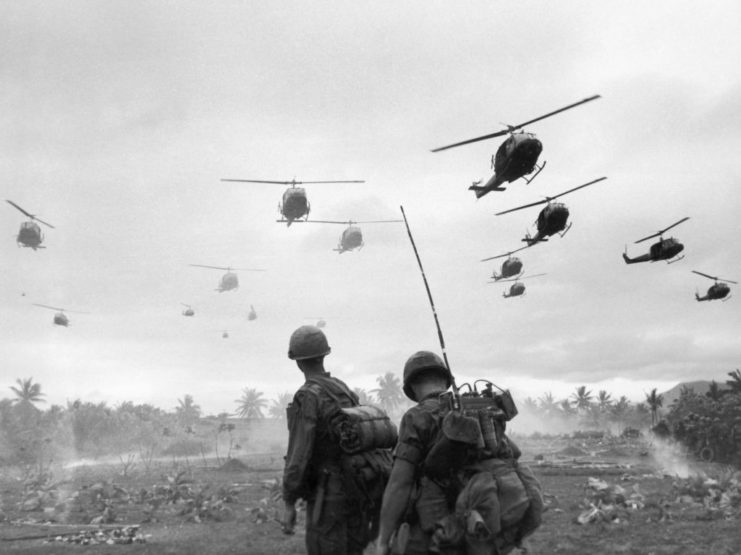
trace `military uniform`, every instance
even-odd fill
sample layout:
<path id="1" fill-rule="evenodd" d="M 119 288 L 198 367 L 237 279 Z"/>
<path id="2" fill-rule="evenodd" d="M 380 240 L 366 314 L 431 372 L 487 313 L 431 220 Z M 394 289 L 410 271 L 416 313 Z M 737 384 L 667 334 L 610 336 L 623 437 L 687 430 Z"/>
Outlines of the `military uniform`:
<path id="1" fill-rule="evenodd" d="M 455 499 L 455 492 L 451 491 L 450 484 L 444 481 L 432 479 L 424 475 L 423 463 L 441 431 L 443 418 L 449 409 L 439 401 L 439 394 L 435 393 L 421 400 L 404 414 L 400 426 L 398 443 L 394 453 L 395 458 L 403 459 L 416 467 L 415 479 L 416 490 L 412 497 L 408 518 L 410 525 L 410 535 L 405 554 L 427 554 L 436 523 L 451 512 Z"/>
<path id="2" fill-rule="evenodd" d="M 357 405 L 359 397 L 340 380 L 326 372 L 320 375 L 311 376 L 296 393 L 288 409 L 289 441 L 283 480 L 283 500 L 291 504 L 301 497 L 307 501 L 306 525 L 306 546 L 309 555 L 360 555 L 368 543 L 372 540 L 369 522 L 361 501 L 350 496 L 351 488 L 342 472 L 343 453 L 329 427 L 329 418 L 337 409 L 338 399 L 343 409 Z"/>

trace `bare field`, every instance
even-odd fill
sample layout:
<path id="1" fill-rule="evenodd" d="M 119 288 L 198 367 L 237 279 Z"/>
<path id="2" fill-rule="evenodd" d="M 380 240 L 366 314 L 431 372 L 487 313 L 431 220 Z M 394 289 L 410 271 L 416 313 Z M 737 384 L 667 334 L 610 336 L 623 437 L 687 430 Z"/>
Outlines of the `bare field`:
<path id="1" fill-rule="evenodd" d="M 276 479 L 281 475 L 280 455 L 269 456 L 250 456 L 220 469 L 182 460 L 161 461 L 147 468 L 136 466 L 122 473 L 122 465 L 108 464 L 77 466 L 35 479 L 33 473 L 7 468 L 0 471 L 1 510 L 0 517 L 0 553 L 66 554 L 71 553 L 203 554 L 208 553 L 303 554 L 303 512 L 299 512 L 299 524 L 296 536 L 284 536 L 279 523 L 281 503 Z M 526 460 L 543 484 L 547 506 L 542 527 L 526 542 L 528 554 L 733 554 L 741 552 L 741 506 L 731 469 L 708 465 L 698 467 L 640 441 L 627 442 L 561 439 L 519 440 Z M 144 543 L 115 544 L 109 530 L 127 525 L 139 526 L 129 530 L 131 537 Z M 85 541 L 81 531 L 92 537 L 88 545 L 60 541 Z M 96 539 L 91 522 L 99 523 L 102 531 Z M 702 477 L 683 477 L 676 474 L 697 473 Z"/>

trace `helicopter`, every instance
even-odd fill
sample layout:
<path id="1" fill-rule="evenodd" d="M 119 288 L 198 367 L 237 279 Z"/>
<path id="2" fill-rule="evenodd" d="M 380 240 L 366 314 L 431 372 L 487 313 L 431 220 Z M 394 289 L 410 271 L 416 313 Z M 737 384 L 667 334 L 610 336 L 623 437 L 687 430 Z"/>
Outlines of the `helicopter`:
<path id="1" fill-rule="evenodd" d="M 195 315 L 195 313 L 191 306 L 184 303 L 180 303 L 187 308 L 186 309 L 182 311 L 182 315 L 186 316 L 187 317 L 191 317 Z"/>
<path id="2" fill-rule="evenodd" d="M 238 289 L 239 283 L 237 273 L 232 272 L 232 270 L 247 271 L 266 271 L 263 269 L 251 269 L 223 267 L 195 264 L 190 264 L 190 266 L 214 269 L 226 270 L 227 273 L 223 275 L 216 291 L 221 292 Z"/>
<path id="3" fill-rule="evenodd" d="M 511 255 L 529 247 L 530 245 L 526 246 L 504 254 L 482 259 L 482 262 L 501 258 L 507 256 L 508 258 L 503 263 L 501 267 L 501 274 L 498 274 L 494 271 L 492 275 L 493 280 L 498 281 L 505 278 L 509 278 L 514 276 L 518 276 L 522 274 L 522 261 L 517 257 L 512 257 Z"/>
<path id="4" fill-rule="evenodd" d="M 719 299 L 724 301 L 730 299 L 728 296 L 730 292 L 730 288 L 727 283 L 737 284 L 737 281 L 728 280 L 712 276 L 693 270 L 691 272 L 716 281 L 708 290 L 706 295 L 702 297 L 696 292 L 695 296 L 697 301 L 707 301 Z"/>
<path id="5" fill-rule="evenodd" d="M 90 314 L 87 312 L 73 311 L 41 304 L 35 303 L 31 303 L 36 306 L 49 309 L 57 311 L 53 318 L 53 324 L 61 326 L 68 327 L 69 325 L 69 320 L 64 311 L 80 314 Z"/>
<path id="6" fill-rule="evenodd" d="M 253 305 L 250 305 L 250 310 L 247 317 L 249 321 L 252 321 L 257 319 L 257 314 L 255 310 Z"/>
<path id="7" fill-rule="evenodd" d="M 318 223 L 343 224 L 348 226 L 342 233 L 337 248 L 332 249 L 340 254 L 349 251 L 362 248 L 364 245 L 361 228 L 354 224 L 396 223 L 404 222 L 403 220 L 394 219 L 392 220 L 358 221 L 360 222 L 350 221 L 312 220 L 306 220 L 307 223 Z"/>
<path id="8" fill-rule="evenodd" d="M 305 189 L 297 186 L 295 185 L 308 184 L 349 183 L 364 183 L 364 180 L 332 181 L 297 181 L 294 179 L 289 181 L 248 180 L 246 179 L 221 179 L 221 181 L 230 182 L 262 183 L 286 185 L 291 186 L 283 192 L 282 201 L 278 206 L 278 210 L 282 217 L 278 222 L 285 223 L 289 226 L 295 221 L 301 221 L 301 218 L 308 219 L 310 208 Z"/>
<path id="9" fill-rule="evenodd" d="M 681 260 L 684 256 L 678 257 L 673 260 L 671 260 L 684 250 L 684 245 L 674 238 L 663 239 L 663 233 L 689 219 L 689 217 L 686 217 L 654 234 L 653 234 L 634 242 L 637 244 L 644 241 L 658 236 L 660 238 L 659 242 L 652 244 L 648 253 L 634 258 L 629 258 L 627 254 L 627 246 L 622 256 L 624 260 L 627 264 L 631 264 L 650 261 L 667 260 L 667 263 L 672 263 Z"/>
<path id="10" fill-rule="evenodd" d="M 571 223 L 566 226 L 570 212 L 564 203 L 552 203 L 551 201 L 564 195 L 606 179 L 606 177 L 602 177 L 571 189 L 552 197 L 547 197 L 543 200 L 539 201 L 501 212 L 496 213 L 497 216 L 545 203 L 547 203 L 545 207 L 540 212 L 536 221 L 537 231 L 536 235 L 532 237 L 528 234 L 521 240 L 526 241 L 529 247 L 538 242 L 547 241 L 547 237 L 558 233 L 562 238 L 571 227 Z"/>
<path id="11" fill-rule="evenodd" d="M 44 238 L 39 225 L 35 223 L 37 221 L 53 229 L 54 226 L 29 213 L 12 201 L 6 199 L 6 201 L 25 215 L 31 220 L 22 223 L 16 239 L 19 246 L 29 247 L 35 250 L 47 247 L 41 246 Z"/>
<path id="12" fill-rule="evenodd" d="M 509 134 L 508 138 L 503 142 L 491 158 L 491 166 L 495 173 L 482 187 L 481 180 L 473 182 L 469 189 L 475 192 L 476 198 L 480 198 L 492 191 L 503 191 L 507 189 L 501 185 L 522 178 L 529 184 L 542 170 L 545 166 L 545 162 L 538 167 L 538 158 L 542 150 L 542 144 L 534 134 L 523 131 L 515 133 L 517 129 L 596 99 L 601 95 L 595 95 L 539 117 L 515 126 L 508 125 L 506 129 L 490 134 L 433 149 L 432 153 L 476 142 Z M 533 172 L 537 167 L 537 172 L 529 179 L 525 177 Z"/>
<path id="13" fill-rule="evenodd" d="M 504 282 L 508 282 L 513 281 L 514 283 L 509 287 L 509 295 L 505 289 L 503 296 L 504 298 L 508 298 L 517 296 L 521 296 L 525 293 L 526 287 L 520 280 L 526 277 L 520 277 L 518 278 L 502 280 Z M 525 276 L 528 278 L 532 278 L 542 276 L 547 274 L 542 273 L 540 274 L 536 274 L 529 276 Z M 487 283 L 495 283 L 498 281 L 494 280 Z"/>

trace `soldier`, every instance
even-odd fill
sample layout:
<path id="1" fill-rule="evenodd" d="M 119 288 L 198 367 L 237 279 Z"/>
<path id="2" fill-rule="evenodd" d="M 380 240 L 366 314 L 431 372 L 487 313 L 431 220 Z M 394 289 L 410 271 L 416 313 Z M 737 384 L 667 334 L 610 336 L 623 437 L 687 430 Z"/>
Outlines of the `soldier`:
<path id="1" fill-rule="evenodd" d="M 410 554 L 427 554 L 436 522 L 450 513 L 447 494 L 438 482 L 419 474 L 426 456 L 438 436 L 446 410 L 438 398 L 452 385 L 452 375 L 440 357 L 430 351 L 419 351 L 410 357 L 404 366 L 403 389 L 408 398 L 418 403 L 404 414 L 400 425 L 398 442 L 394 455 L 394 463 L 383 499 L 380 530 L 376 553 L 382 555 L 389 553 L 389 541 L 392 535 L 399 527 L 413 504 L 413 516 L 407 539 L 405 533 L 398 534 L 399 543 L 406 544 L 395 548 L 394 552 Z"/>
<path id="2" fill-rule="evenodd" d="M 383 499 L 379 537 L 376 549 L 376 555 L 396 554 L 419 555 L 430 553 L 508 553 L 539 526 L 543 508 L 540 486 L 531 471 L 517 461 L 521 452 L 502 430 L 490 447 L 489 433 L 479 419 L 490 413 L 476 408 L 477 418 L 454 410 L 444 394 L 453 383 L 453 378 L 445 362 L 433 352 L 419 351 L 408 359 L 404 367 L 403 388 L 406 395 L 418 404 L 407 411 L 402 419 L 390 477 Z"/>
<path id="3" fill-rule="evenodd" d="M 305 325 L 295 330 L 290 338 L 288 355 L 304 374 L 306 382 L 297 392 L 287 410 L 289 437 L 283 481 L 283 497 L 285 505 L 284 532 L 292 535 L 296 521 L 296 502 L 300 497 L 307 502 L 306 521 L 306 546 L 308 555 L 360 555 L 373 538 L 367 510 L 361 499 L 354 499 L 346 493 L 352 490 L 342 469 L 343 453 L 329 426 L 329 416 L 336 412 L 338 400 L 344 409 L 358 404 L 358 397 L 345 383 L 326 372 L 323 363 L 324 357 L 331 351 L 324 333 L 317 326 Z"/>

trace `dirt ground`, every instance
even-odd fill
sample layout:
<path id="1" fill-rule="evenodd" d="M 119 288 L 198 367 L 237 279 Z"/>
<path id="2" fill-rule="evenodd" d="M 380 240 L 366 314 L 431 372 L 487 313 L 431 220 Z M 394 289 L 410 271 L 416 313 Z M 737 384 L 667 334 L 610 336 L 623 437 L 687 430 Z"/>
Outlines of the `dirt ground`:
<path id="1" fill-rule="evenodd" d="M 304 554 L 303 514 L 300 510 L 296 535 L 283 535 L 278 521 L 282 504 L 279 497 L 280 456 L 247 457 L 224 467 L 183 460 L 161 461 L 147 469 L 138 464 L 123 473 L 123 466 L 114 464 L 79 466 L 41 476 L 15 468 L 0 468 L 0 553 L 47 554 L 90 553 L 121 554 Z M 643 441 L 551 439 L 520 439 L 524 460 L 533 468 L 543 487 L 547 507 L 542 525 L 524 544 L 528 554 L 735 554 L 741 551 L 741 496 L 729 484 L 736 484 L 732 469 L 709 465 L 701 467 L 667 456 Z M 133 525 L 122 534 L 142 543 L 117 544 L 112 529 Z M 683 478 L 676 471 L 691 472 L 702 477 Z M 86 545 L 61 541 L 85 541 L 84 531 L 90 539 Z"/>

